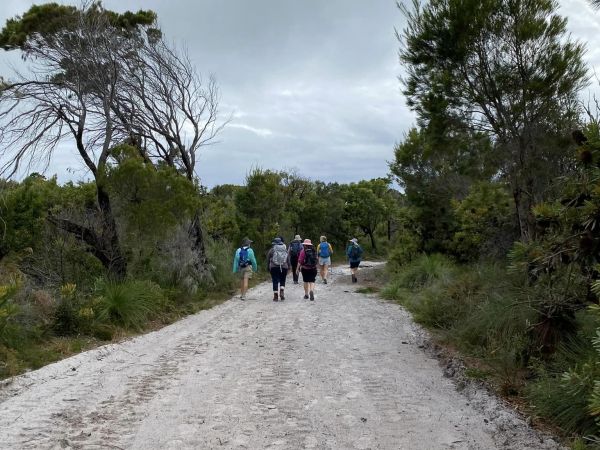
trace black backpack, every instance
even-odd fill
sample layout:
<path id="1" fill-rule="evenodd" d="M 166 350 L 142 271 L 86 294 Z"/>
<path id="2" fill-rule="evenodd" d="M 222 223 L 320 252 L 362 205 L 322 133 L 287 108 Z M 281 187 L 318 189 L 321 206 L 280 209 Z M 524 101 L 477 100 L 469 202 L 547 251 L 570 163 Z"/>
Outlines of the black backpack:
<path id="1" fill-rule="evenodd" d="M 315 268 L 317 263 L 317 258 L 315 250 L 310 247 L 305 249 L 305 255 L 304 262 L 303 266 L 307 268 Z"/>

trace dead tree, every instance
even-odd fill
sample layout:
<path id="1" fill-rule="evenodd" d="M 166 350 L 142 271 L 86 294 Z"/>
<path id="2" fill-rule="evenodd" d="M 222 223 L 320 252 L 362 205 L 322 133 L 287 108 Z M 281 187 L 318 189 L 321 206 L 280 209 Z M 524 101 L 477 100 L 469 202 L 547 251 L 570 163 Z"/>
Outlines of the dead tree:
<path id="1" fill-rule="evenodd" d="M 64 27 L 47 32 L 33 32 L 20 48 L 24 53 L 24 59 L 31 64 L 26 74 L 16 74 L 14 80 L 5 82 L 0 91 L 0 159 L 4 162 L 0 166 L 0 174 L 10 177 L 19 171 L 40 163 L 47 165 L 60 143 L 71 143 L 95 180 L 97 190 L 98 230 L 58 217 L 51 217 L 51 221 L 64 230 L 76 235 L 102 263 L 114 278 L 121 279 L 125 276 L 127 267 L 120 243 L 106 183 L 106 169 L 111 147 L 125 138 L 112 110 L 123 77 L 122 68 L 114 49 L 130 47 L 132 30 L 125 31 L 111 22 L 110 18 L 98 4 L 92 3 L 79 9 L 64 8 L 59 11 L 65 16 Z"/>

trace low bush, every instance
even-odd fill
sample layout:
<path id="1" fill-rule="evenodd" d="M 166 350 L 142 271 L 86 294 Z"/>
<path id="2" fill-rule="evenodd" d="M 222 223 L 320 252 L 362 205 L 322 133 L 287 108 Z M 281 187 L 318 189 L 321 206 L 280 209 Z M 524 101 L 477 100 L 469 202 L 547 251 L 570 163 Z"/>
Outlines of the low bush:
<path id="1" fill-rule="evenodd" d="M 481 366 L 477 370 L 484 370 L 487 378 L 505 395 L 524 394 L 537 415 L 551 420 L 567 433 L 586 436 L 586 442 L 593 442 L 600 431 L 600 307 L 593 307 L 564 315 L 559 307 L 554 307 L 555 315 L 543 315 L 539 304 L 548 304 L 552 292 L 541 292 L 540 283 L 533 284 L 497 265 L 485 264 L 458 266 L 441 255 L 420 256 L 394 273 L 391 281 L 382 291 L 383 297 L 400 302 L 412 312 L 416 321 L 438 332 L 438 336 L 468 356 L 479 358 Z M 540 325 L 547 318 L 554 320 L 551 328 L 559 333 L 546 341 L 540 340 Z M 557 327 L 556 320 L 567 316 L 569 326 Z M 546 342 L 553 342 L 553 352 L 549 353 Z"/>
<path id="2" fill-rule="evenodd" d="M 433 254 L 431 255 L 423 254 L 416 258 L 409 264 L 405 266 L 396 274 L 395 279 L 399 286 L 410 289 L 415 289 L 428 286 L 437 281 L 449 280 L 455 271 L 455 266 L 448 258 L 440 254 Z"/>
<path id="3" fill-rule="evenodd" d="M 160 286 L 150 281 L 129 280 L 122 282 L 99 280 L 96 285 L 95 290 L 97 297 L 95 301 L 95 314 L 100 321 L 117 323 L 127 328 L 140 330 L 149 318 L 156 314 L 165 305 L 166 299 Z"/>

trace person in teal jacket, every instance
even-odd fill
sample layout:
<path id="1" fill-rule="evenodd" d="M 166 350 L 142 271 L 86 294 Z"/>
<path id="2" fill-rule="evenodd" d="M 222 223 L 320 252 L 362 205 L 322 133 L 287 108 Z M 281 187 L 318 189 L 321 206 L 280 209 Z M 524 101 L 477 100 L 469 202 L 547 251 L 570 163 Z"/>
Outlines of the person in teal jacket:
<path id="1" fill-rule="evenodd" d="M 358 243 L 358 239 L 354 238 L 349 241 L 350 243 L 346 250 L 346 254 L 349 260 L 352 278 L 352 282 L 354 283 L 358 282 L 356 274 L 361 261 L 363 250 Z"/>
<path id="2" fill-rule="evenodd" d="M 248 281 L 252 276 L 252 274 L 258 270 L 256 259 L 253 251 L 250 247 L 252 241 L 248 238 L 244 238 L 242 242 L 242 246 L 236 250 L 233 265 L 233 272 L 239 274 L 241 285 L 241 292 L 240 299 L 245 301 L 245 296 L 248 289 Z"/>

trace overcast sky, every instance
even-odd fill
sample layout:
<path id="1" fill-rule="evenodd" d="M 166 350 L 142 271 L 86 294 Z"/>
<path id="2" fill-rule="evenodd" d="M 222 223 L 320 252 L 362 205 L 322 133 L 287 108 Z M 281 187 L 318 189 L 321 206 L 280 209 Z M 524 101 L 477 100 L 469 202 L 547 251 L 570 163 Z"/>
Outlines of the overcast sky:
<path id="1" fill-rule="evenodd" d="M 394 28 L 403 28 L 403 17 L 392 0 L 103 0 L 106 7 L 117 11 L 151 9 L 157 12 L 161 26 L 168 39 L 186 46 L 199 72 L 216 76 L 222 93 L 220 108 L 223 116 L 232 115 L 233 119 L 214 145 L 203 149 L 196 169 L 203 184 L 243 183 L 246 173 L 254 166 L 271 169 L 295 169 L 302 175 L 325 181 L 348 182 L 387 175 L 387 161 L 393 159 L 393 147 L 414 122 L 414 116 L 405 106 L 397 77 L 401 74 Z M 587 42 L 588 51 L 586 57 L 591 67 L 600 68 L 600 12 L 592 11 L 585 0 L 560 0 L 561 13 L 569 18 L 569 29 L 574 37 Z M 87 174 L 77 156 L 68 146 L 58 152 L 47 174 L 57 173 L 61 181 L 84 178 Z M 3 0 L 0 21 L 24 12 L 36 1 Z M 0 68 L 4 73 L 12 56 L 0 53 Z M 78 1 L 58 2 L 78 5 Z"/>

